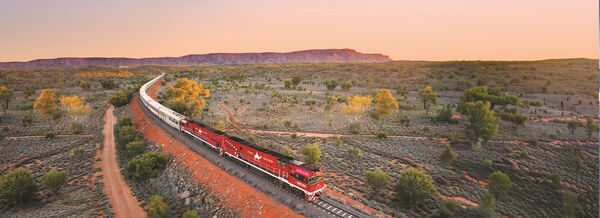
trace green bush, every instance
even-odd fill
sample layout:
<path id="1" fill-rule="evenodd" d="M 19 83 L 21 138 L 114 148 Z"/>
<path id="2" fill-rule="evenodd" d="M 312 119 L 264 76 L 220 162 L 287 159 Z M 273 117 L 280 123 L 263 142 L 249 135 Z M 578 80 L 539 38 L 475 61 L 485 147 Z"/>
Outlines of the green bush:
<path id="1" fill-rule="evenodd" d="M 46 131 L 45 134 L 45 138 L 53 138 L 55 137 L 55 133 L 52 131 Z"/>
<path id="2" fill-rule="evenodd" d="M 439 160 L 444 163 L 449 165 L 455 158 L 456 160 L 457 155 L 453 153 L 451 146 L 447 145 L 444 150 L 439 157 Z"/>
<path id="3" fill-rule="evenodd" d="M 287 145 L 283 147 L 283 154 L 289 157 L 293 157 L 292 152 L 291 154 L 291 150 Z"/>
<path id="4" fill-rule="evenodd" d="M 170 217 L 170 209 L 168 204 L 164 202 L 164 198 L 159 195 L 155 195 L 151 197 L 149 205 L 148 213 L 148 217 L 153 218 L 163 218 Z"/>
<path id="5" fill-rule="evenodd" d="M 364 175 L 365 179 L 365 184 L 371 188 L 374 192 L 377 192 L 381 189 L 386 187 L 389 183 L 389 175 L 386 173 L 382 171 L 378 170 L 374 171 L 366 171 Z"/>
<path id="6" fill-rule="evenodd" d="M 0 178 L 0 197 L 10 204 L 12 205 L 19 204 L 26 202 L 31 199 L 36 195 L 38 187 L 34 181 L 30 171 L 22 168 L 17 169 L 9 171 Z"/>
<path id="7" fill-rule="evenodd" d="M 388 137 L 388 133 L 386 131 L 382 130 L 381 130 L 377 132 L 377 137 L 380 138 L 386 138 Z"/>
<path id="8" fill-rule="evenodd" d="M 298 135 L 295 133 L 293 133 L 289 136 L 294 139 L 298 138 Z"/>
<path id="9" fill-rule="evenodd" d="M 84 151 L 85 151 L 83 147 L 79 147 L 71 149 L 70 154 L 69 152 L 69 157 L 72 159 L 76 159 L 82 156 L 80 155 L 83 155 Z"/>
<path id="10" fill-rule="evenodd" d="M 114 82 L 114 80 L 105 79 L 100 81 L 101 85 L 104 89 L 112 89 L 117 87 L 117 86 Z"/>
<path id="11" fill-rule="evenodd" d="M 131 118 L 129 116 L 125 116 L 121 118 L 118 121 L 118 127 L 121 128 L 119 127 L 129 126 L 133 126 Z"/>
<path id="12" fill-rule="evenodd" d="M 187 211 L 183 213 L 182 218 L 197 218 L 198 216 L 197 211 L 195 210 L 187 210 Z"/>
<path id="13" fill-rule="evenodd" d="M 322 83 L 326 86 L 327 90 L 334 90 L 338 85 L 338 81 L 334 79 L 330 79 L 332 80 L 326 80 Z"/>
<path id="14" fill-rule="evenodd" d="M 118 128 L 117 140 L 118 138 L 118 143 L 123 146 L 129 143 L 130 142 L 134 141 L 137 136 L 137 132 L 134 126 L 124 126 L 120 128 Z"/>
<path id="15" fill-rule="evenodd" d="M 396 184 L 395 183 L 394 189 L 400 200 L 404 203 L 410 206 L 414 206 L 423 203 L 433 197 L 437 190 L 434 188 L 431 177 L 424 173 L 423 171 L 417 170 L 413 168 L 402 170 Z"/>
<path id="16" fill-rule="evenodd" d="M 362 151 L 360 149 L 352 147 L 351 147 L 347 149 L 347 151 L 352 158 L 362 159 L 363 157 Z"/>
<path id="17" fill-rule="evenodd" d="M 63 171 L 52 171 L 45 173 L 43 176 L 42 181 L 44 185 L 45 186 L 50 189 L 56 193 L 66 184 L 68 176 L 69 176 L 67 172 Z"/>
<path id="18" fill-rule="evenodd" d="M 302 148 L 302 153 L 304 156 L 304 160 L 308 163 L 315 165 L 318 164 L 319 161 L 321 156 L 321 151 L 317 143 L 314 143 L 310 144 L 311 143 L 308 144 Z"/>
<path id="19" fill-rule="evenodd" d="M 119 107 L 127 105 L 129 103 L 132 96 L 132 93 L 126 90 L 123 90 L 116 93 L 111 97 L 109 101 L 111 105 L 116 106 L 114 107 Z"/>
<path id="20" fill-rule="evenodd" d="M 146 147 L 146 143 L 143 141 L 133 141 L 131 142 L 130 142 L 125 146 L 127 155 L 130 157 L 133 157 L 143 153 L 145 151 Z"/>
<path id="21" fill-rule="evenodd" d="M 491 169 L 493 164 L 492 160 L 483 160 L 482 164 L 486 167 Z"/>
<path id="22" fill-rule="evenodd" d="M 459 205 L 457 201 L 453 200 L 443 200 L 440 205 L 439 208 L 440 208 L 439 215 L 440 218 L 449 218 L 454 217 L 455 212 L 457 212 L 459 208 Z"/>
<path id="23" fill-rule="evenodd" d="M 341 87 L 343 90 L 347 90 L 351 89 L 352 85 L 353 85 L 352 82 L 348 81 L 344 82 L 342 82 Z"/>
<path id="24" fill-rule="evenodd" d="M 562 207 L 561 209 L 563 213 L 566 217 L 576 217 L 577 212 L 582 208 L 578 203 L 576 194 L 572 192 L 567 190 L 568 191 L 563 192 L 563 198 Z"/>
<path id="25" fill-rule="evenodd" d="M 523 149 L 520 154 L 521 157 L 523 158 L 527 158 L 529 155 L 528 151 L 525 149 Z"/>
<path id="26" fill-rule="evenodd" d="M 142 181 L 147 179 L 156 177 L 160 171 L 164 170 L 167 164 L 168 159 L 164 154 L 156 152 L 149 152 L 138 158 L 132 160 L 127 163 L 127 174 L 126 172 L 127 177 L 135 181 Z"/>
<path id="27" fill-rule="evenodd" d="M 533 137 L 525 141 L 528 143 L 534 146 L 537 146 L 539 142 L 539 140 L 537 138 Z"/>
<path id="28" fill-rule="evenodd" d="M 508 153 L 512 153 L 513 152 L 513 148 L 510 146 L 506 146 L 503 148 L 504 152 Z"/>
<path id="29" fill-rule="evenodd" d="M 89 82 L 83 81 L 79 83 L 79 86 L 84 90 L 89 90 L 91 88 L 91 84 Z"/>
<path id="30" fill-rule="evenodd" d="M 415 108 L 415 106 L 407 102 L 403 102 L 401 101 L 399 102 L 398 103 L 399 109 L 406 110 L 411 110 Z"/>
<path id="31" fill-rule="evenodd" d="M 512 187 L 512 183 L 509 177 L 505 174 L 501 172 L 497 171 L 489 175 L 488 180 L 489 180 L 488 189 L 494 196 L 495 198 L 499 199 L 503 199 L 508 196 L 507 195 L 508 190 Z"/>
<path id="32" fill-rule="evenodd" d="M 562 178 L 559 174 L 554 173 L 550 175 L 550 179 L 554 188 L 558 189 L 562 187 L 562 186 L 561 182 Z"/>
<path id="33" fill-rule="evenodd" d="M 577 166 L 578 169 L 580 169 L 584 167 L 583 161 L 581 157 L 580 150 L 578 149 L 577 148 L 574 152 L 574 154 L 572 159 L 573 163 Z"/>
<path id="34" fill-rule="evenodd" d="M 315 105 L 316 103 L 316 99 L 309 97 L 305 99 L 305 104 L 308 105 Z"/>
<path id="35" fill-rule="evenodd" d="M 32 110 L 34 106 L 34 103 L 32 102 L 28 103 L 24 103 L 18 106 L 18 109 L 21 110 Z"/>
<path id="36" fill-rule="evenodd" d="M 284 122 L 283 122 L 285 127 L 288 128 L 290 128 L 292 125 L 292 121 L 290 120 L 284 120 Z"/>
<path id="37" fill-rule="evenodd" d="M 452 113 L 452 108 L 451 104 L 448 104 L 443 107 L 443 108 L 439 110 L 438 114 L 435 119 L 436 121 L 440 122 L 444 122 L 454 124 L 458 123 L 458 120 L 454 118 L 452 118 L 453 114 Z"/>

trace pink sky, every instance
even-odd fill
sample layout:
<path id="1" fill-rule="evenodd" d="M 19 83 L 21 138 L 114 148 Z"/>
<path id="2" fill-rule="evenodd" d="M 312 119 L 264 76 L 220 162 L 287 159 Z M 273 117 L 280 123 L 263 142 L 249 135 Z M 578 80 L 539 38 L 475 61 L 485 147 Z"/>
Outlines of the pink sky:
<path id="1" fill-rule="evenodd" d="M 219 52 L 262 52 L 267 51 L 282 52 L 320 48 L 351 48 L 366 53 L 383 53 L 396 60 L 529 60 L 555 58 L 598 58 L 598 0 L 565 1 L 561 0 L 528 0 L 482 1 L 478 0 L 378 1 L 365 1 L 343 0 L 325 1 L 257 0 L 253 1 L 185 0 L 164 1 L 152 0 L 114 1 L 46 0 L 7 0 L 0 4 L 0 61 L 24 61 L 41 58 L 70 57 L 156 57 Z"/>

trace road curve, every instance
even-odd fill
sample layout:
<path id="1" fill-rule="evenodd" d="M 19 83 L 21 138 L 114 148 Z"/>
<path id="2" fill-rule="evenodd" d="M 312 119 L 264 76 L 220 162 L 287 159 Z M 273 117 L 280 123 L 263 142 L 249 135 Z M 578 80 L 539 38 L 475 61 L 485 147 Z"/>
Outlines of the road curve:
<path id="1" fill-rule="evenodd" d="M 113 207 L 113 212 L 115 213 L 115 217 L 139 217 L 141 218 L 146 217 L 146 213 L 139 205 L 137 199 L 133 196 L 129 186 L 128 186 L 120 172 L 116 157 L 116 153 L 113 127 L 116 122 L 116 119 L 113 113 L 114 106 L 110 106 L 107 110 L 104 119 L 105 123 L 103 128 L 104 140 L 104 146 L 101 155 L 101 160 L 100 165 L 102 170 L 100 175 L 103 175 L 104 191 L 108 196 L 109 201 Z"/>

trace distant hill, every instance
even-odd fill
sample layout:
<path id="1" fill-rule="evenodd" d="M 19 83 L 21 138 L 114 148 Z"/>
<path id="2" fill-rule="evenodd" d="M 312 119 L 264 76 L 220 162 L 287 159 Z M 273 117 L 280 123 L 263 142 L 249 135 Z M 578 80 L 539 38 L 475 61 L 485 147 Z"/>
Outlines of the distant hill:
<path id="1" fill-rule="evenodd" d="M 245 64 L 254 63 L 258 64 L 277 63 L 325 63 L 386 62 L 391 60 L 388 56 L 380 54 L 364 54 L 351 49 L 316 49 L 281 53 L 270 52 L 260 53 L 217 53 L 188 55 L 180 57 L 136 58 L 112 58 L 100 57 L 78 58 L 69 58 L 39 59 L 26 62 L 0 62 L 0 68 L 32 68 L 61 67 L 70 68 L 96 65 L 117 67 L 122 66 L 161 65 L 188 65 L 211 64 Z"/>

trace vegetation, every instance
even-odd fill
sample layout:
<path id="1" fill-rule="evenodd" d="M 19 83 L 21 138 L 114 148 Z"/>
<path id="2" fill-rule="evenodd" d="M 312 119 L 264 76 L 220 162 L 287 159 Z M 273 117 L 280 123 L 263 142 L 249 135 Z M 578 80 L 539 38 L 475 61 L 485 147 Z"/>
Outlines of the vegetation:
<path id="1" fill-rule="evenodd" d="M 580 169 L 584 167 L 583 161 L 581 157 L 581 154 L 579 149 L 575 149 L 572 159 L 573 163 L 577 166 L 578 169 Z"/>
<path id="2" fill-rule="evenodd" d="M 577 212 L 582 209 L 581 208 L 581 207 L 578 203 L 576 194 L 568 190 L 563 192 L 562 208 L 561 209 L 563 213 L 566 217 L 576 217 Z"/>
<path id="3" fill-rule="evenodd" d="M 91 85 L 90 83 L 86 81 L 81 81 L 79 85 L 81 89 L 85 90 L 89 90 L 91 89 Z"/>
<path id="4" fill-rule="evenodd" d="M 107 89 L 113 89 L 117 87 L 117 86 L 114 81 L 115 80 L 109 79 L 104 79 L 100 81 L 102 88 Z"/>
<path id="5" fill-rule="evenodd" d="M 550 175 L 550 179 L 554 188 L 559 189 L 563 186 L 562 185 L 561 183 L 562 177 L 558 174 L 554 173 Z"/>
<path id="6" fill-rule="evenodd" d="M 174 102 L 173 109 L 189 117 L 199 117 L 202 112 L 202 109 L 206 103 L 206 100 L 200 97 L 208 98 L 210 96 L 210 92 L 208 89 L 204 89 L 202 84 L 190 80 L 186 78 L 176 80 L 176 84 L 167 91 L 167 96 Z"/>
<path id="7" fill-rule="evenodd" d="M 501 172 L 497 171 L 491 174 L 490 174 L 488 178 L 489 182 L 488 189 L 489 190 L 491 194 L 493 194 L 496 199 L 503 199 L 508 196 L 507 195 L 508 190 L 512 187 L 512 183 L 509 177 L 505 174 Z"/>
<path id="8" fill-rule="evenodd" d="M 386 187 L 389 183 L 389 176 L 388 174 L 384 172 L 379 170 L 373 171 L 369 171 L 367 170 L 364 175 L 365 177 L 365 184 L 368 186 L 376 193 L 381 189 Z"/>
<path id="9" fill-rule="evenodd" d="M 3 111 L 5 116 L 6 114 L 11 101 L 14 96 L 14 92 L 10 89 L 4 86 L 0 86 L 0 101 L 4 102 L 3 103 Z"/>
<path id="10" fill-rule="evenodd" d="M 58 99 L 54 91 L 55 90 L 48 89 L 44 89 L 41 94 L 36 100 L 35 104 L 34 105 L 34 109 L 38 111 L 41 115 L 48 117 L 49 119 L 50 124 L 52 125 L 52 121 L 56 116 L 57 113 L 60 113 L 57 106 L 56 101 L 57 103 Z"/>
<path id="11" fill-rule="evenodd" d="M 441 109 L 440 109 L 436 118 L 436 121 L 440 122 L 444 122 L 454 124 L 458 123 L 458 119 L 453 118 L 452 110 L 452 106 L 451 104 L 447 104 Z"/>
<path id="12" fill-rule="evenodd" d="M 388 89 L 380 89 L 377 93 L 374 99 L 375 103 L 375 108 L 374 106 L 373 112 L 377 118 L 384 116 L 388 116 L 392 114 L 396 109 L 397 111 L 399 107 L 396 100 Z"/>
<path id="13" fill-rule="evenodd" d="M 376 135 L 377 135 L 378 138 L 386 138 L 388 137 L 388 133 L 386 131 L 382 130 L 378 131 Z"/>
<path id="14" fill-rule="evenodd" d="M 124 126 L 118 129 L 117 138 L 119 145 L 124 146 L 131 142 L 135 140 L 137 136 L 137 132 L 134 126 Z"/>
<path id="15" fill-rule="evenodd" d="M 453 200 L 443 200 L 440 204 L 439 208 L 440 206 L 439 217 L 442 218 L 450 218 L 454 217 L 455 212 L 457 212 L 459 208 L 459 204 L 457 201 Z"/>
<path id="16" fill-rule="evenodd" d="M 197 218 L 198 216 L 198 214 L 196 210 L 188 210 L 183 213 L 182 218 Z"/>
<path id="17" fill-rule="evenodd" d="M 338 85 L 338 81 L 334 79 L 330 79 L 332 80 L 326 80 L 322 83 L 326 86 L 327 90 L 334 90 Z"/>
<path id="18" fill-rule="evenodd" d="M 421 102 L 423 105 L 423 107 L 426 111 L 426 113 L 427 115 L 431 104 L 436 105 L 437 105 L 437 95 L 439 95 L 435 92 L 433 90 L 431 86 L 428 86 L 423 89 L 419 91 L 418 96 L 420 100 L 421 98 Z"/>
<path id="19" fill-rule="evenodd" d="M 146 147 L 146 145 L 144 141 L 140 140 L 138 141 L 134 141 L 130 142 L 125 146 L 127 155 L 130 157 L 133 157 L 143 153 L 145 151 Z"/>
<path id="20" fill-rule="evenodd" d="M 135 181 L 142 181 L 147 179 L 156 177 L 160 171 L 161 171 L 166 167 L 168 159 L 164 154 L 156 152 L 150 152 L 145 154 L 141 157 L 132 160 L 127 163 L 127 177 Z"/>
<path id="21" fill-rule="evenodd" d="M 151 197 L 149 205 L 148 214 L 147 212 L 148 217 L 153 218 L 163 218 L 170 217 L 170 209 L 168 204 L 164 202 L 164 198 L 159 195 L 155 195 Z"/>
<path id="22" fill-rule="evenodd" d="M 452 148 L 448 145 L 447 144 L 444 150 L 441 154 L 439 158 L 440 161 L 445 164 L 450 165 L 453 160 L 456 159 L 457 155 L 455 154 L 454 153 L 452 149 Z"/>
<path id="23" fill-rule="evenodd" d="M 467 103 L 465 108 L 468 119 L 468 122 L 466 128 L 466 134 L 471 137 L 474 142 L 477 141 L 475 148 L 479 148 L 479 140 L 486 142 L 497 133 L 499 125 L 495 124 L 496 120 L 494 116 L 494 112 L 490 110 L 490 103 L 488 102 L 476 101 L 478 102 L 471 102 Z"/>
<path id="24" fill-rule="evenodd" d="M 64 97 L 64 96 L 60 98 L 60 102 L 63 106 L 65 110 L 71 117 L 75 124 L 81 124 L 83 116 L 84 117 L 89 116 L 92 112 L 91 108 L 89 104 L 85 104 L 85 99 L 86 98 L 75 95 L 71 97 Z"/>
<path id="25" fill-rule="evenodd" d="M 528 116 L 516 113 L 505 113 L 507 112 L 500 114 L 500 119 L 510 122 L 513 124 L 513 129 L 515 130 L 519 127 L 521 126 L 524 127 L 526 122 L 526 121 L 530 120 L 530 117 Z"/>
<path id="26" fill-rule="evenodd" d="M 514 96 L 501 96 L 501 92 L 498 90 L 496 90 L 489 92 L 486 86 L 478 86 L 472 88 L 466 89 L 461 97 L 460 96 L 459 101 L 457 104 L 457 111 L 463 114 L 468 114 L 468 103 L 473 102 L 481 101 L 490 103 L 490 108 L 494 108 L 494 106 L 498 105 L 502 106 L 513 105 L 517 106 L 521 104 L 518 98 Z"/>
<path id="27" fill-rule="evenodd" d="M 110 99 L 109 102 L 110 104 L 116 107 L 119 107 L 127 105 L 130 101 L 133 95 L 133 93 L 129 91 L 125 90 L 121 90 L 113 95 Z"/>
<path id="28" fill-rule="evenodd" d="M 291 80 L 293 85 L 293 87 L 297 87 L 299 85 L 303 78 L 301 77 L 303 76 L 297 75 L 295 76 L 293 76 Z"/>
<path id="29" fill-rule="evenodd" d="M 587 122 L 586 129 L 588 136 L 588 141 L 591 141 L 591 138 L 593 134 L 598 132 L 599 126 L 592 120 L 594 119 L 588 119 Z"/>
<path id="30" fill-rule="evenodd" d="M 489 168 L 491 169 L 493 165 L 493 164 L 492 160 L 486 159 L 487 160 L 483 160 L 482 163 L 482 164 L 488 168 Z"/>
<path id="31" fill-rule="evenodd" d="M 319 161 L 321 157 L 321 151 L 317 143 L 310 143 L 308 144 L 302 148 L 302 153 L 304 156 L 304 160 L 308 163 L 315 165 L 318 164 Z"/>
<path id="32" fill-rule="evenodd" d="M 401 201 L 409 206 L 414 206 L 423 203 L 434 196 L 435 192 L 437 191 L 433 186 L 431 177 L 424 173 L 423 171 L 417 170 L 413 168 L 402 170 L 396 184 L 395 183 L 394 189 Z"/>
<path id="33" fill-rule="evenodd" d="M 352 147 L 349 147 L 347 150 L 347 151 L 351 157 L 358 159 L 362 159 L 363 157 L 362 151 L 360 149 Z"/>
<path id="34" fill-rule="evenodd" d="M 341 88 L 344 90 L 349 90 L 351 89 L 353 85 L 352 82 L 348 81 L 343 82 L 341 84 Z"/>
<path id="35" fill-rule="evenodd" d="M 68 176 L 69 176 L 67 172 L 63 171 L 52 171 L 45 173 L 43 176 L 42 181 L 44 185 L 45 186 L 50 189 L 56 193 L 66 184 Z"/>
<path id="36" fill-rule="evenodd" d="M 10 204 L 12 205 L 25 203 L 33 198 L 36 194 L 38 188 L 34 181 L 30 171 L 22 168 L 17 169 L 9 171 L 0 178 L 0 197 Z"/>

